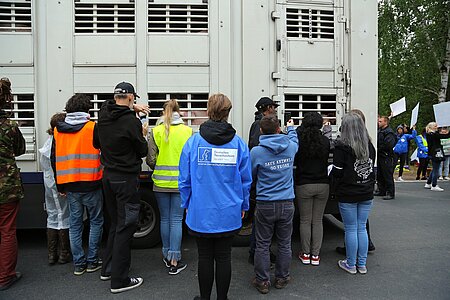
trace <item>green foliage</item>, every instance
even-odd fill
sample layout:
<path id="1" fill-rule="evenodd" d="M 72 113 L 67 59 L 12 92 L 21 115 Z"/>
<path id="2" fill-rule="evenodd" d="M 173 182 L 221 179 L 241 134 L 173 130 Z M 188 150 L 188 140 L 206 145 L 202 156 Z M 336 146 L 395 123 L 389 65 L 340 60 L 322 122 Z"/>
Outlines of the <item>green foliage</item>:
<path id="1" fill-rule="evenodd" d="M 381 115 L 389 115 L 390 110 L 389 104 L 405 96 L 407 101 L 407 112 L 392 119 L 392 128 L 401 123 L 409 124 L 412 110 L 419 101 L 420 107 L 417 129 L 421 129 L 429 122 L 434 120 L 434 115 L 432 105 L 437 103 L 438 93 L 440 86 L 440 68 L 444 59 L 447 39 L 447 34 L 450 23 L 450 0 L 380 0 L 379 5 L 379 17 L 378 21 L 379 35 L 379 104 L 378 108 Z"/>

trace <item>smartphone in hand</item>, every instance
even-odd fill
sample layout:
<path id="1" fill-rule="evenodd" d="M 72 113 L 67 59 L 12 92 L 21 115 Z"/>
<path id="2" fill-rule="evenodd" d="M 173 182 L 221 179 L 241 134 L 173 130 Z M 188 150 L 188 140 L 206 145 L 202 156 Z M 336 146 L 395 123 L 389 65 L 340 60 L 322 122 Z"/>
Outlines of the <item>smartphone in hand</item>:
<path id="1" fill-rule="evenodd" d="M 286 125 L 291 118 L 291 112 L 285 112 L 284 115 L 284 125 Z"/>

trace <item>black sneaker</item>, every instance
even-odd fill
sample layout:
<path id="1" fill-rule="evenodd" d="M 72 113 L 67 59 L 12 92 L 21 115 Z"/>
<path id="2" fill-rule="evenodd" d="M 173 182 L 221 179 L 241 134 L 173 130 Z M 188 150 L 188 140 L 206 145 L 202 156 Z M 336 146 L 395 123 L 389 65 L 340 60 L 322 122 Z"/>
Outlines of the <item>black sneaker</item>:
<path id="1" fill-rule="evenodd" d="M 6 284 L 2 285 L 0 285 L 0 291 L 6 290 L 8 289 L 14 284 L 22 278 L 22 274 L 20 272 L 16 272 L 15 276 L 10 279 Z"/>
<path id="2" fill-rule="evenodd" d="M 171 267 L 171 264 L 169 260 L 168 259 L 163 257 L 163 261 L 166 267 L 169 268 Z"/>
<path id="3" fill-rule="evenodd" d="M 369 239 L 368 251 L 373 252 L 371 251 L 375 251 L 376 248 L 375 247 L 372 241 L 370 240 Z"/>
<path id="4" fill-rule="evenodd" d="M 187 265 L 188 264 L 185 264 L 180 261 L 178 261 L 176 266 L 171 265 L 168 273 L 171 275 L 175 275 L 179 273 L 185 269 L 186 269 Z"/>
<path id="5" fill-rule="evenodd" d="M 78 276 L 82 275 L 86 272 L 87 266 L 85 265 L 78 265 L 80 266 L 75 266 L 73 274 Z"/>
<path id="6" fill-rule="evenodd" d="M 102 268 L 102 261 L 103 260 L 99 259 L 97 261 L 90 263 L 87 264 L 87 267 L 86 272 L 91 273 L 96 271 Z"/>
<path id="7" fill-rule="evenodd" d="M 101 273 L 100 278 L 100 280 L 105 281 L 111 280 L 111 274 L 106 274 L 102 275 Z"/>
<path id="8" fill-rule="evenodd" d="M 112 288 L 110 289 L 111 293 L 119 293 L 123 292 L 139 287 L 143 282 L 143 278 L 137 277 L 131 277 L 130 280 L 129 284 L 123 287 L 119 288 Z"/>
<path id="9" fill-rule="evenodd" d="M 395 199 L 395 196 L 392 195 L 388 193 L 387 192 L 386 196 L 385 196 L 381 199 L 386 200 L 391 200 Z"/>

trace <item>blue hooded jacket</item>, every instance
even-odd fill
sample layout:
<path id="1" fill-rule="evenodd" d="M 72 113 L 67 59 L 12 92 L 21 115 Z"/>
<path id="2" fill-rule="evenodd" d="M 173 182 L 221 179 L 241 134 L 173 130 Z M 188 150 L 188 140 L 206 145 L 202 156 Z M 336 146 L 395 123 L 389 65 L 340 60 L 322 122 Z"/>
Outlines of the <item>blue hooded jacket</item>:
<path id="1" fill-rule="evenodd" d="M 408 141 L 415 138 L 417 134 L 416 130 L 412 129 L 412 134 L 402 134 L 398 136 L 398 140 L 393 150 L 394 150 L 394 153 L 399 154 L 403 154 L 408 152 Z M 399 127 L 403 129 L 404 128 L 400 126 L 396 128 L 398 129 Z"/>
<path id="2" fill-rule="evenodd" d="M 249 202 L 250 188 L 252 181 L 250 159 L 248 146 L 239 136 L 235 135 L 235 131 L 229 123 L 208 120 L 200 126 L 200 132 L 193 135 L 185 144 L 181 154 L 179 166 L 179 189 L 182 200 L 181 206 L 187 209 L 186 224 L 192 231 L 205 234 L 223 233 L 237 230 L 242 226 L 241 211 L 249 210 Z"/>
<path id="3" fill-rule="evenodd" d="M 258 180 L 256 185 L 257 193 L 256 200 L 263 201 L 290 200 L 295 198 L 294 192 L 293 171 L 293 166 L 295 154 L 298 150 L 298 137 L 294 127 L 288 127 L 288 134 L 272 134 L 260 136 L 260 144 L 252 149 L 250 153 L 252 165 L 252 176 Z"/>
<path id="4" fill-rule="evenodd" d="M 420 135 L 415 138 L 415 140 L 418 148 L 417 151 L 417 156 L 419 159 L 422 158 L 428 158 L 428 149 L 427 144 L 425 145 L 427 142 L 426 137 Z"/>

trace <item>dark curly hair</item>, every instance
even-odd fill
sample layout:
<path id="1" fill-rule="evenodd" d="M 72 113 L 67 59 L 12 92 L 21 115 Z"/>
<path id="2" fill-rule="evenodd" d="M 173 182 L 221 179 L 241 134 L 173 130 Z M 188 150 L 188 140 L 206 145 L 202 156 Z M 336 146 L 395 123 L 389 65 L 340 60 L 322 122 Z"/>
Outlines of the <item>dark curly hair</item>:
<path id="1" fill-rule="evenodd" d="M 4 108 L 6 105 L 7 104 L 11 102 L 13 98 L 13 96 L 11 92 L 11 83 L 9 79 L 7 78 L 1 78 L 0 81 L 0 108 Z"/>
<path id="2" fill-rule="evenodd" d="M 321 139 L 322 134 L 321 130 L 323 123 L 323 118 L 319 113 L 315 112 L 310 112 L 305 114 L 301 125 L 298 130 L 299 140 L 299 154 L 304 158 L 319 158 L 327 155 L 327 149 L 322 146 Z"/>
<path id="3" fill-rule="evenodd" d="M 88 113 L 92 106 L 90 99 L 90 97 L 84 94 L 75 94 L 68 100 L 65 107 L 65 111 L 68 113 L 79 112 L 83 112 Z"/>
<path id="4" fill-rule="evenodd" d="M 60 122 L 64 122 L 66 115 L 66 113 L 57 113 L 53 115 L 50 120 L 50 127 L 47 131 L 47 132 L 49 135 L 53 135 L 54 129 L 57 125 Z"/>

